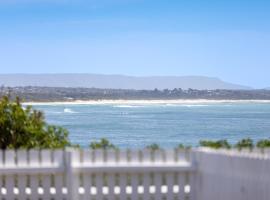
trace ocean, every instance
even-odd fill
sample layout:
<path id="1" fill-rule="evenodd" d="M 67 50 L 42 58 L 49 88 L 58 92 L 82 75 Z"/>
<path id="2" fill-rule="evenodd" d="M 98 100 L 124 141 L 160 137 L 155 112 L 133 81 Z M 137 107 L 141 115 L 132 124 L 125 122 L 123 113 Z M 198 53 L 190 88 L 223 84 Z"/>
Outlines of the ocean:
<path id="1" fill-rule="evenodd" d="M 197 146 L 200 140 L 213 140 L 226 139 L 232 143 L 244 138 L 249 137 L 255 141 L 270 137 L 270 103 L 225 103 L 181 104 L 127 104 L 101 104 L 97 105 L 91 104 L 43 104 L 34 105 L 35 108 L 43 111 L 48 123 L 62 126 L 69 130 L 70 134 L 69 136 L 72 143 L 78 144 L 84 147 L 88 147 L 89 143 L 103 138 L 107 138 L 114 144 L 122 148 L 141 148 L 153 143 L 157 143 L 164 148 L 170 148 L 175 147 L 181 143 L 188 145 Z"/>

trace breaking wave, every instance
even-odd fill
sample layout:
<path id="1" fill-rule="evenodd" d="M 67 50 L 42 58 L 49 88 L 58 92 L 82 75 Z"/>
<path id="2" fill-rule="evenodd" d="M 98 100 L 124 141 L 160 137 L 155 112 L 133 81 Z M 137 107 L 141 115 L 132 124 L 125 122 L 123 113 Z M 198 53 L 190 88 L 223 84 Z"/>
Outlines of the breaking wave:
<path id="1" fill-rule="evenodd" d="M 64 113 L 77 113 L 71 109 L 67 108 L 65 108 L 64 111 Z"/>

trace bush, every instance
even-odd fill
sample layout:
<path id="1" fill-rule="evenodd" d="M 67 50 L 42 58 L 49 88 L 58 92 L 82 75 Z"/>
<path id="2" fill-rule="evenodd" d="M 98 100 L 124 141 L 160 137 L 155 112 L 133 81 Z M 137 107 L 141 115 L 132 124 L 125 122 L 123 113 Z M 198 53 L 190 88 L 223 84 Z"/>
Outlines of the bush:
<path id="1" fill-rule="evenodd" d="M 103 150 L 112 149 L 117 149 L 117 147 L 113 144 L 109 142 L 110 141 L 104 138 L 103 138 L 98 142 L 91 142 L 89 146 L 91 149 L 105 149 Z"/>
<path id="2" fill-rule="evenodd" d="M 147 146 L 146 145 L 146 149 L 154 150 L 158 150 L 161 149 L 159 145 L 155 143 L 152 144 Z"/>
<path id="3" fill-rule="evenodd" d="M 253 140 L 249 138 L 246 138 L 241 140 L 237 143 L 236 143 L 235 147 L 239 149 L 246 148 L 250 148 L 250 149 L 254 147 Z"/>
<path id="4" fill-rule="evenodd" d="M 185 145 L 181 143 L 175 148 L 182 149 L 190 149 L 193 148 L 189 145 Z"/>
<path id="5" fill-rule="evenodd" d="M 62 128 L 57 126 L 53 126 L 49 125 L 45 122 L 43 113 L 39 111 L 35 110 L 30 106 L 23 108 L 18 97 L 16 101 L 12 101 L 5 95 L 0 101 L 0 148 L 3 149 L 12 148 L 16 149 L 20 148 L 24 148 L 28 149 L 33 148 L 62 148 L 70 145 L 68 138 L 68 131 Z"/>
<path id="6" fill-rule="evenodd" d="M 204 147 L 208 147 L 216 149 L 223 148 L 230 149 L 231 147 L 231 146 L 228 142 L 227 140 L 220 140 L 214 141 L 206 140 L 202 140 L 199 142 L 200 146 Z"/>
<path id="7" fill-rule="evenodd" d="M 257 142 L 256 146 L 259 148 L 270 148 L 270 139 L 263 139 L 265 140 L 261 140 Z"/>

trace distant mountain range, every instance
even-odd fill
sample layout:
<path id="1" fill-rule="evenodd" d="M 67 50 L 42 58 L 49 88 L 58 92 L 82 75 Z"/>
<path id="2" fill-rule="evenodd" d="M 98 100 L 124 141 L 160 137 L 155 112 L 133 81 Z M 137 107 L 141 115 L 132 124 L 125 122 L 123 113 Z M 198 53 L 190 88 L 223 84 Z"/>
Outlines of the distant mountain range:
<path id="1" fill-rule="evenodd" d="M 186 89 L 190 88 L 195 89 L 207 89 L 211 90 L 216 89 L 244 90 L 253 89 L 249 87 L 226 82 L 223 81 L 217 78 L 197 76 L 159 76 L 139 77 L 119 75 L 111 75 L 89 74 L 0 74 L 0 85 L 8 86 L 12 87 L 21 86 L 33 86 L 56 87 L 73 87 L 96 88 L 125 89 L 149 90 L 158 89 L 168 89 L 179 88 Z"/>

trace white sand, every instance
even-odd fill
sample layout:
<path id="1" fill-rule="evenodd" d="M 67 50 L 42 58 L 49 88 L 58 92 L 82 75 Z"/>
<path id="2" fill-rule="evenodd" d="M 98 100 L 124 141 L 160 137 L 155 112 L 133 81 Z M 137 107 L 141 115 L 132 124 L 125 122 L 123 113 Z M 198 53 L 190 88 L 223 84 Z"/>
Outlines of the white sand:
<path id="1" fill-rule="evenodd" d="M 63 102 L 27 102 L 22 104 L 25 105 L 131 105 L 157 105 L 162 104 L 160 105 L 173 104 L 184 104 L 182 105 L 189 104 L 195 105 L 198 104 L 209 104 L 230 103 L 270 103 L 270 100 L 210 100 L 204 99 L 192 100 L 188 99 L 186 100 L 180 99 L 178 100 L 96 100 L 80 101 L 82 100 Z"/>

